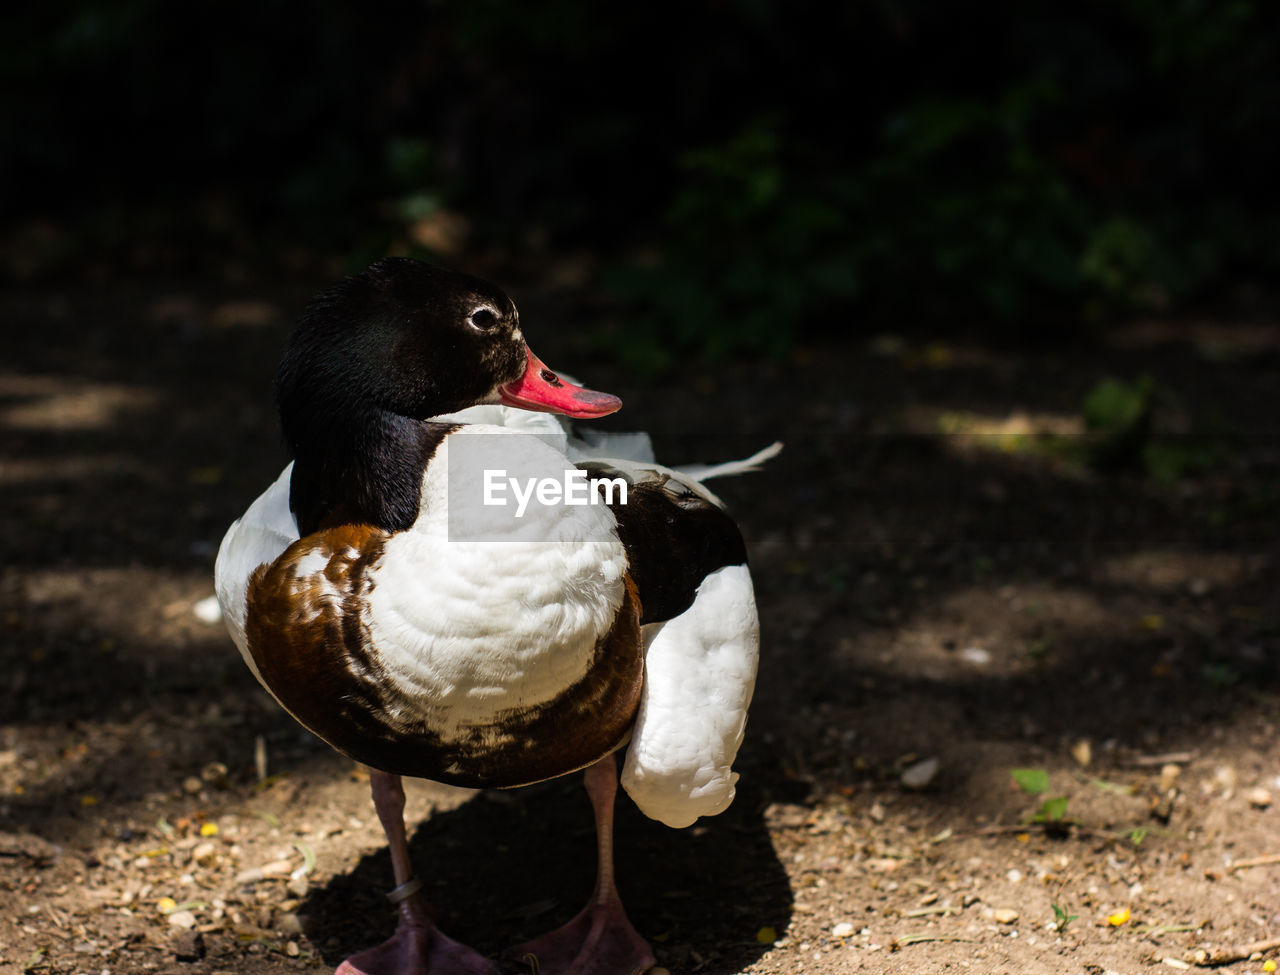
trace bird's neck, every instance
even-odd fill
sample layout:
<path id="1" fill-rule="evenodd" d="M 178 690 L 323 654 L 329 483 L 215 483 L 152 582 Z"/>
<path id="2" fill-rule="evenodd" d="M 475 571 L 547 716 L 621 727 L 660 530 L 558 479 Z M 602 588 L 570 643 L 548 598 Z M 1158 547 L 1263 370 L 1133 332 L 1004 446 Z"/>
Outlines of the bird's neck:
<path id="1" fill-rule="evenodd" d="M 442 439 L 455 425 L 422 421 L 372 407 L 362 412 L 348 412 L 287 436 L 296 458 L 291 482 L 290 505 L 303 535 L 333 524 L 357 522 L 371 524 L 394 533 L 411 527 L 419 515 L 423 472 Z"/>

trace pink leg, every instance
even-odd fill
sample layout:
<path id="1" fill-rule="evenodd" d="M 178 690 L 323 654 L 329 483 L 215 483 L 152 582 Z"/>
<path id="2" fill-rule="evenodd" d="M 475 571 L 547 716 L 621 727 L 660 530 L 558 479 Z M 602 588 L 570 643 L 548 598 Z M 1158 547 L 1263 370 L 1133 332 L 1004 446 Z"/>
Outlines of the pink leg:
<path id="1" fill-rule="evenodd" d="M 610 754 L 585 771 L 585 785 L 594 810 L 598 849 L 598 869 L 594 893 L 587 907 L 564 926 L 508 951 L 508 957 L 529 965 L 536 975 L 638 975 L 654 965 L 656 960 L 649 946 L 629 922 L 615 886 L 612 850 L 613 811 L 617 784 L 616 761 Z"/>
<path id="2" fill-rule="evenodd" d="M 395 934 L 381 945 L 354 955 L 339 966 L 334 975 L 496 975 L 496 967 L 477 952 L 449 938 L 439 931 L 431 919 L 425 901 L 418 892 L 421 885 L 413 876 L 403 818 L 405 799 L 400 777 L 371 769 L 371 781 L 374 804 L 388 840 L 396 887 L 388 896 L 397 906 L 399 918 Z"/>

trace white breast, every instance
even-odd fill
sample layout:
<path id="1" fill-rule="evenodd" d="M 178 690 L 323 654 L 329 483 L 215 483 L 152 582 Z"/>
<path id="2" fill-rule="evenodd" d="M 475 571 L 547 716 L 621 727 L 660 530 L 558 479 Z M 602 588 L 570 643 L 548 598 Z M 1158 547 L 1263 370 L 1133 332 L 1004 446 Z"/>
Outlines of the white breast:
<path id="1" fill-rule="evenodd" d="M 447 739 L 471 724 L 491 722 L 501 711 L 546 703 L 587 674 L 597 642 L 609 631 L 622 601 L 626 561 L 611 512 L 603 505 L 528 505 L 519 518 L 509 491 L 506 505 L 484 504 L 484 471 L 501 471 L 525 485 L 546 480 L 563 483 L 565 469 L 574 469 L 562 453 L 539 439 L 477 424 L 463 428 L 444 439 L 423 477 L 422 514 L 412 528 L 388 538 L 381 557 L 370 569 L 366 616 L 370 642 L 403 711 L 397 717 L 408 725 L 425 719 Z"/>

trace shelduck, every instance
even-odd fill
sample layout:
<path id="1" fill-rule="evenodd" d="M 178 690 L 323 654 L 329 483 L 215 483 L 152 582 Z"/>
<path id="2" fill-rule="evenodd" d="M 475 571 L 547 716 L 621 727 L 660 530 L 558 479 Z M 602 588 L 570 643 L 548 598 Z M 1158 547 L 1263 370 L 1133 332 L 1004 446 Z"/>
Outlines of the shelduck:
<path id="1" fill-rule="evenodd" d="M 479 789 L 519 786 L 582 770 L 595 816 L 598 846 L 597 885 L 588 906 L 564 926 L 513 950 L 512 958 L 534 957 L 543 975 L 632 975 L 653 966 L 654 954 L 626 917 L 612 877 L 612 814 L 618 775 L 614 752 L 627 748 L 620 782 L 644 813 L 675 828 L 723 811 L 734 797 L 734 758 L 741 742 L 756 669 L 759 627 L 743 539 L 702 478 L 751 469 L 780 449 L 778 444 L 742 462 L 682 472 L 657 465 L 645 435 L 577 435 L 566 420 L 600 417 L 621 408 L 617 397 L 579 387 L 552 372 L 527 348 L 513 302 L 493 284 L 420 262 L 384 259 L 313 299 L 301 317 L 277 371 L 276 400 L 293 461 L 228 531 L 217 554 L 216 591 L 229 631 L 254 675 L 291 715 L 330 745 L 370 768 L 373 800 L 390 846 L 399 926 L 390 940 L 343 961 L 338 975 L 413 975 L 493 972 L 493 963 L 436 928 L 409 859 L 403 815 L 405 774 Z"/>

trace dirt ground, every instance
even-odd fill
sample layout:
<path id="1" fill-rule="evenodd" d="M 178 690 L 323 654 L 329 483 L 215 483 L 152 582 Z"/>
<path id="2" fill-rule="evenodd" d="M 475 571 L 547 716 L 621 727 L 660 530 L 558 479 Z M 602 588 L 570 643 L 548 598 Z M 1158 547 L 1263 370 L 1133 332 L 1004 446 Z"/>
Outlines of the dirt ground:
<path id="1" fill-rule="evenodd" d="M 763 624 L 762 667 L 733 808 L 682 832 L 645 821 L 623 798 L 618 833 L 619 879 L 632 918 L 673 973 L 934 972 L 1129 974 L 1222 963 L 1221 971 L 1256 972 L 1280 952 L 1280 438 L 1280 326 L 1268 321 L 1139 321 L 1113 327 L 1077 347 L 929 341 L 928 331 L 802 346 L 789 361 L 686 369 L 660 384 L 638 379 L 591 352 L 572 286 L 509 284 L 538 354 L 626 402 L 611 427 L 648 429 L 669 462 L 735 458 L 780 438 L 787 450 L 767 471 L 719 485 L 749 540 Z M 285 330 L 318 279 L 255 284 L 155 280 L 10 289 L 0 297 L 0 553 L 0 973 L 283 973 L 324 970 L 390 931 L 390 866 L 363 772 L 299 729 L 257 686 L 220 625 L 199 618 L 221 532 L 283 465 L 268 386 Z M 588 897 L 593 871 L 589 809 L 577 776 L 521 791 L 472 793 L 423 782 L 410 785 L 412 852 L 447 931 L 489 953 L 566 920 Z M 1037 445 L 1038 430 L 1071 436 L 1086 392 L 1102 377 L 1148 375 L 1163 389 L 1160 424 L 1214 452 L 1210 467 L 1163 483 L 1127 470 L 1104 474 Z M 1048 789 L 1036 795 L 1018 786 L 1013 769 L 1045 772 Z"/>

